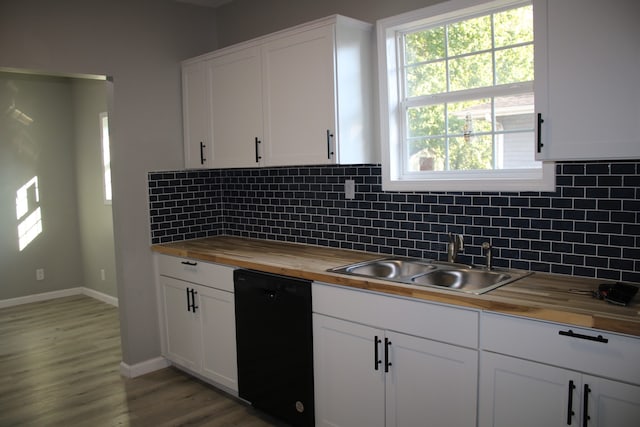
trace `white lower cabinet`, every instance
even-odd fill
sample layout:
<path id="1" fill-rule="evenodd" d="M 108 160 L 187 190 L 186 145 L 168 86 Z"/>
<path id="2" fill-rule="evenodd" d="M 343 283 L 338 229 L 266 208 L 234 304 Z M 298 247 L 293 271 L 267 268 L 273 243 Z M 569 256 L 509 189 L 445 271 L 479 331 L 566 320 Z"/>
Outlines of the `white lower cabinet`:
<path id="1" fill-rule="evenodd" d="M 606 379 L 587 375 L 583 375 L 583 394 L 586 387 L 589 387 L 588 394 L 587 407 L 582 408 L 583 413 L 589 416 L 587 425 L 603 427 L 611 426 L 620 427 L 631 427 L 640 425 L 640 387 Z M 581 401 L 585 402 L 584 395 Z"/>
<path id="2" fill-rule="evenodd" d="M 380 349 L 379 343 L 374 342 L 375 338 L 383 339 L 384 331 L 367 326 L 313 313 L 314 367 L 316 426 L 356 426 L 381 427 L 385 425 L 385 405 L 384 366 L 377 362 L 381 356 L 375 358 L 374 347 Z"/>
<path id="3" fill-rule="evenodd" d="M 613 334 L 601 334 L 557 324 L 491 314 L 485 314 L 482 319 L 481 327 L 482 347 L 486 350 L 481 352 L 479 394 L 479 427 L 548 427 L 569 425 L 587 427 L 636 427 L 640 419 L 640 386 L 637 382 L 638 372 L 637 364 L 640 346 L 635 338 Z M 594 371 L 610 378 L 593 375 Z"/>
<path id="4" fill-rule="evenodd" d="M 232 392 L 237 392 L 237 370 L 234 299 L 232 274 L 233 268 L 225 266 L 159 255 L 159 273 L 158 278 L 163 355 L 178 366 L 186 369 Z"/>
<path id="5" fill-rule="evenodd" d="M 538 363 L 484 351 L 481 357 L 480 404 L 479 426 L 510 427 L 568 426 L 633 427 L 638 425 L 640 418 L 640 387 Z"/>
<path id="6" fill-rule="evenodd" d="M 199 340 L 202 344 L 202 358 L 201 371 L 202 375 L 233 390 L 237 390 L 237 368 L 235 322 L 235 306 L 233 293 L 205 287 L 199 287 L 197 303 L 198 307 L 201 327 Z"/>
<path id="7" fill-rule="evenodd" d="M 389 372 L 386 378 L 386 426 L 475 426 L 476 422 L 477 376 L 478 351 L 394 332 L 386 332 L 385 338 L 389 340 L 390 345 L 389 352 L 390 363 Z"/>
<path id="8" fill-rule="evenodd" d="M 160 276 L 161 302 L 163 311 L 164 341 L 164 355 L 172 361 L 190 370 L 197 370 L 200 363 L 200 319 L 186 306 L 191 296 L 187 293 L 193 288 L 193 284 L 168 277 Z"/>
<path id="9" fill-rule="evenodd" d="M 446 330 L 448 321 L 453 324 L 452 329 L 468 327 L 477 331 L 477 316 L 476 312 L 327 286 L 314 284 L 314 374 L 315 382 L 316 426 L 367 427 L 383 426 L 422 427 L 471 427 L 476 425 L 477 377 L 478 356 L 476 350 L 413 335 L 415 329 L 422 329 L 427 337 L 435 324 L 419 324 L 432 308 L 440 320 L 436 328 Z M 403 329 L 401 323 L 412 323 L 406 326 L 412 334 L 394 331 L 390 328 Z M 361 324 L 370 320 L 373 325 Z M 320 314 L 324 311 L 333 315 Z"/>

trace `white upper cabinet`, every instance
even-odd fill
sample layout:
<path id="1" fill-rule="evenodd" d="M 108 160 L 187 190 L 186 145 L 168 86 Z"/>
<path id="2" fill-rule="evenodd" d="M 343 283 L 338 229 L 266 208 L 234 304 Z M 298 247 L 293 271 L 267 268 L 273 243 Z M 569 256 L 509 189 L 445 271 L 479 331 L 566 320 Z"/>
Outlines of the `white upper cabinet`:
<path id="1" fill-rule="evenodd" d="M 378 161 L 378 151 L 372 131 L 372 25 L 340 16 L 333 16 L 230 47 L 183 62 L 183 73 L 185 77 L 195 63 L 203 63 L 206 69 L 207 81 L 203 86 L 210 106 L 206 119 L 211 135 L 212 158 L 208 167 L 220 168 L 233 167 L 371 163 Z M 202 117 L 190 117 L 194 109 L 184 100 L 185 146 L 192 140 L 186 137 L 196 132 L 187 128 L 201 123 Z M 185 84 L 183 91 L 186 99 L 194 90 Z M 190 82 L 186 76 L 183 81 Z"/>
<path id="2" fill-rule="evenodd" d="M 212 167 L 211 144 L 212 140 L 210 123 L 211 111 L 207 73 L 207 65 L 205 61 L 183 63 L 182 70 L 184 151 L 185 165 L 186 169 L 207 168 Z"/>
<path id="3" fill-rule="evenodd" d="M 300 164 L 334 163 L 335 154 L 333 137 L 336 127 L 335 114 L 336 116 L 334 85 L 334 26 L 324 26 L 270 42 L 264 46 L 265 111 L 267 116 L 265 134 L 266 164 L 274 166 Z"/>
<path id="4" fill-rule="evenodd" d="M 629 0 L 602 1 L 598 0 L 534 0 L 535 44 L 535 96 L 536 110 L 543 122 L 539 123 L 539 144 L 537 158 L 543 160 L 607 160 L 640 158 L 640 133 L 637 128 L 640 121 L 640 27 L 637 22 L 640 15 L 640 2 Z"/>
<path id="5" fill-rule="evenodd" d="M 257 166 L 259 160 L 256 154 L 256 147 L 263 132 L 262 80 L 261 69 L 261 50 L 257 47 L 251 47 L 214 58 L 209 62 L 208 70 L 211 88 L 211 123 L 213 138 L 213 155 L 212 168 L 243 167 Z"/>

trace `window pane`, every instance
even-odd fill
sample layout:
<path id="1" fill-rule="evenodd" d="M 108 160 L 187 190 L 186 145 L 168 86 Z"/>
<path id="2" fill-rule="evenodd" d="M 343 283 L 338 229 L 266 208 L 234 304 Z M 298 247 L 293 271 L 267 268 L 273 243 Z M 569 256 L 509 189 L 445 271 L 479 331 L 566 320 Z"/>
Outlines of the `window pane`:
<path id="1" fill-rule="evenodd" d="M 408 171 L 412 172 L 425 171 L 444 171 L 446 162 L 446 144 L 444 138 L 426 138 L 422 139 L 417 139 L 410 142 L 410 147 L 408 163 Z"/>
<path id="2" fill-rule="evenodd" d="M 527 6 L 494 14 L 495 43 L 497 48 L 521 43 L 531 42 L 534 40 L 533 27 L 533 16 L 532 5 Z"/>
<path id="3" fill-rule="evenodd" d="M 538 169 L 542 167 L 542 162 L 538 162 L 534 160 L 535 155 L 534 132 L 513 132 L 515 133 L 499 134 L 495 136 L 502 146 L 502 168 L 507 169 Z"/>
<path id="4" fill-rule="evenodd" d="M 406 73 L 406 96 L 409 97 L 419 96 L 446 92 L 446 68 L 444 60 L 439 62 L 431 63 L 407 68 Z"/>
<path id="5" fill-rule="evenodd" d="M 450 134 L 456 134 L 469 137 L 474 135 L 479 132 L 492 132 L 491 98 L 480 99 L 448 104 L 448 129 Z"/>
<path id="6" fill-rule="evenodd" d="M 476 136 L 469 138 L 459 137 L 449 138 L 449 143 L 450 161 L 449 170 L 482 170 L 493 169 L 493 139 L 491 135 L 485 135 L 481 136 Z"/>
<path id="7" fill-rule="evenodd" d="M 444 58 L 445 54 L 445 46 L 444 27 L 438 27 L 429 30 L 411 33 L 405 35 L 405 64 L 410 64 L 435 60 Z"/>
<path id="8" fill-rule="evenodd" d="M 436 136 L 445 134 L 445 123 L 444 104 L 409 108 L 407 111 L 407 116 L 408 136 L 411 138 L 425 136 Z"/>
<path id="9" fill-rule="evenodd" d="M 533 59 L 534 61 L 533 44 L 524 46 L 496 51 L 496 84 L 505 84 L 529 81 L 534 81 L 534 68 Z"/>
<path id="10" fill-rule="evenodd" d="M 492 58 L 490 52 L 481 54 L 473 55 L 451 60 L 449 64 L 450 70 L 450 90 L 452 91 L 484 87 L 493 85 Z"/>
<path id="11" fill-rule="evenodd" d="M 448 26 L 448 54 L 451 56 L 491 49 L 492 45 L 491 36 L 491 24 L 490 15 L 484 16 L 455 23 Z"/>
<path id="12" fill-rule="evenodd" d="M 517 95 L 500 97 L 495 97 L 495 113 L 497 125 L 496 130 L 512 131 L 523 130 L 532 131 L 534 128 L 534 93 L 525 93 Z"/>

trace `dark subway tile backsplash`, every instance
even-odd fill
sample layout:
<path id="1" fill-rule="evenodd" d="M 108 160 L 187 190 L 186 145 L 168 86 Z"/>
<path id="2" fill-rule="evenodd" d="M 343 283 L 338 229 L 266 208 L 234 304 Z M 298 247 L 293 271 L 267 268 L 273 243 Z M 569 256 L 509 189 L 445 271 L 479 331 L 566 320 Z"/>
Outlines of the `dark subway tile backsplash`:
<path id="1" fill-rule="evenodd" d="M 490 193 L 466 192 L 382 192 L 381 168 L 377 165 L 322 166 L 159 172 L 149 173 L 149 193 L 152 244 L 219 235 L 231 235 L 424 258 L 442 258 L 446 252 L 446 233 L 451 232 L 465 235 L 465 252 L 458 258 L 465 262 L 480 264 L 484 262 L 480 247 L 482 241 L 490 241 L 494 247 L 494 264 L 498 266 L 634 282 L 640 281 L 640 161 L 614 162 L 558 163 L 556 192 Z M 356 199 L 344 200 L 344 182 L 347 178 L 356 181 Z"/>

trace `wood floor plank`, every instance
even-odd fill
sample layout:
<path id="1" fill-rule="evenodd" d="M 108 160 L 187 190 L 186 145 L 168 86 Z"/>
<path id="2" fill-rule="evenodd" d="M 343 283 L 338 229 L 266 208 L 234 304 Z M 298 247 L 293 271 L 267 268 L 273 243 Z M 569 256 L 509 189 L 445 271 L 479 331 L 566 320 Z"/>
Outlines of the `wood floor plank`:
<path id="1" fill-rule="evenodd" d="M 17 426 L 41 427 L 76 426 L 100 427 L 105 426 L 140 427 L 154 426 L 255 427 L 286 426 L 229 395 L 172 367 L 164 369 L 133 379 L 120 377 L 121 348 L 117 308 L 88 297 L 79 295 L 0 309 L 0 427 Z"/>

